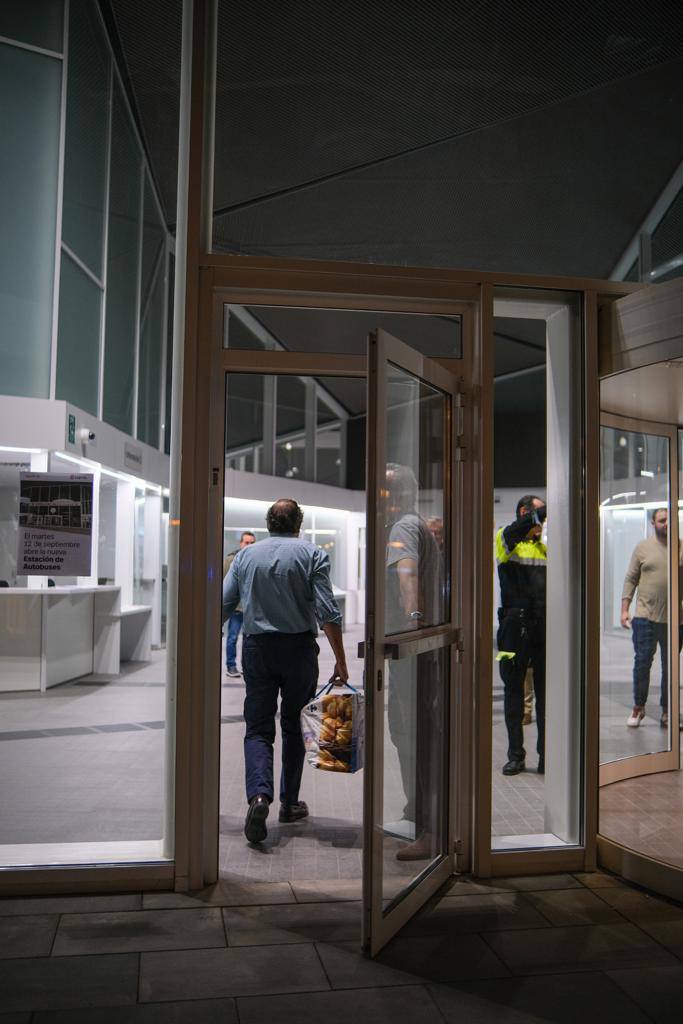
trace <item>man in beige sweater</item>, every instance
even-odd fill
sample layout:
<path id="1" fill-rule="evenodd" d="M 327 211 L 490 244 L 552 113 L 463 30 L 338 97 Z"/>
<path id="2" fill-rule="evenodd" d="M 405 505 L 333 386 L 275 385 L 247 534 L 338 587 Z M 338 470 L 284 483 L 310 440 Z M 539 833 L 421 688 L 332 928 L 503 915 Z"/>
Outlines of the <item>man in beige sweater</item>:
<path id="1" fill-rule="evenodd" d="M 633 682 L 634 706 L 626 725 L 637 728 L 644 717 L 650 682 L 650 670 L 658 644 L 661 657 L 661 727 L 668 727 L 668 635 L 669 559 L 667 539 L 668 535 L 668 508 L 658 508 L 652 514 L 653 536 L 636 544 L 625 576 L 621 604 L 621 623 L 624 628 L 631 628 L 634 651 Z M 629 610 L 637 588 L 636 614 L 630 619 Z M 683 544 L 679 544 L 679 580 L 681 579 L 680 568 L 683 564 Z M 683 626 L 679 626 L 679 651 L 683 638 Z"/>

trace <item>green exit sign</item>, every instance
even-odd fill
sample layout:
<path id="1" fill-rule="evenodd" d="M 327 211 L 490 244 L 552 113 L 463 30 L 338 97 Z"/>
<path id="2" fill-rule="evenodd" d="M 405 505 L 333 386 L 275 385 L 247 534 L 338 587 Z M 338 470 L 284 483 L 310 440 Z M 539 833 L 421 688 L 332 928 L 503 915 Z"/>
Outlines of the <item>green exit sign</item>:
<path id="1" fill-rule="evenodd" d="M 69 414 L 68 419 L 68 443 L 75 443 L 76 420 L 75 415 Z"/>

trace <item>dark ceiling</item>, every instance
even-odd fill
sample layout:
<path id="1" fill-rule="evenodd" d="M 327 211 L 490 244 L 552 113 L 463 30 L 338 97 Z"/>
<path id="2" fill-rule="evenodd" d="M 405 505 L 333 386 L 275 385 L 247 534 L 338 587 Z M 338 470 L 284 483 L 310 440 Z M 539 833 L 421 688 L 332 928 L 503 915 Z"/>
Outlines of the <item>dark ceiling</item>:
<path id="1" fill-rule="evenodd" d="M 609 0 L 561 3 L 490 0 L 467 4 L 452 0 L 358 0 L 237 3 L 220 0 L 215 189 L 215 246 L 236 253 L 607 277 L 682 158 L 683 22 L 679 0 Z M 100 0 L 118 37 L 130 91 L 170 226 L 175 220 L 181 0 Z"/>

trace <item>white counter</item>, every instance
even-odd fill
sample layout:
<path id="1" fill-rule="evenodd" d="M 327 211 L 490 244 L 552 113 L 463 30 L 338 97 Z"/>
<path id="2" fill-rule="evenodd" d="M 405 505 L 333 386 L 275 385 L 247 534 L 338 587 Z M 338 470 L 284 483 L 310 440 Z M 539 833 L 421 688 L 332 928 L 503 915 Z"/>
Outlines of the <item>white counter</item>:
<path id="1" fill-rule="evenodd" d="M 0 692 L 40 690 L 92 673 L 118 674 L 120 667 L 120 641 L 121 621 L 120 588 L 115 586 L 56 586 L 48 588 L 0 588 Z"/>

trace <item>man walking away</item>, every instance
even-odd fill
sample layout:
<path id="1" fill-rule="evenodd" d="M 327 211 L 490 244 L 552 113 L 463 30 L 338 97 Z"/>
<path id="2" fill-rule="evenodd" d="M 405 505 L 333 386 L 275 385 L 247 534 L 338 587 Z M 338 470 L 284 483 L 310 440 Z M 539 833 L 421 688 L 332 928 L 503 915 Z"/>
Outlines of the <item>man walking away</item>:
<path id="1" fill-rule="evenodd" d="M 304 514 L 294 499 L 278 499 L 267 511 L 268 539 L 239 551 L 223 584 L 223 621 L 242 603 L 244 619 L 242 665 L 246 688 L 244 711 L 246 730 L 244 745 L 248 808 L 244 832 L 249 843 L 263 842 L 267 834 L 266 821 L 274 795 L 273 776 L 273 750 L 278 694 L 281 700 L 282 757 L 279 822 L 294 822 L 309 815 L 306 803 L 298 800 L 305 752 L 300 726 L 300 709 L 314 697 L 318 678 L 317 623 L 324 630 L 335 657 L 334 679 L 346 683 L 348 676 L 342 637 L 341 616 L 333 596 L 328 554 L 299 537 Z"/>
<path id="2" fill-rule="evenodd" d="M 241 674 L 237 667 L 237 643 L 243 622 L 243 614 L 241 604 L 236 609 L 228 620 L 226 642 L 226 672 L 228 676 L 239 677 Z M 239 548 L 229 553 L 224 560 L 223 569 L 223 579 L 227 576 L 233 561 L 239 550 L 256 542 L 255 534 L 245 530 L 240 537 Z"/>

